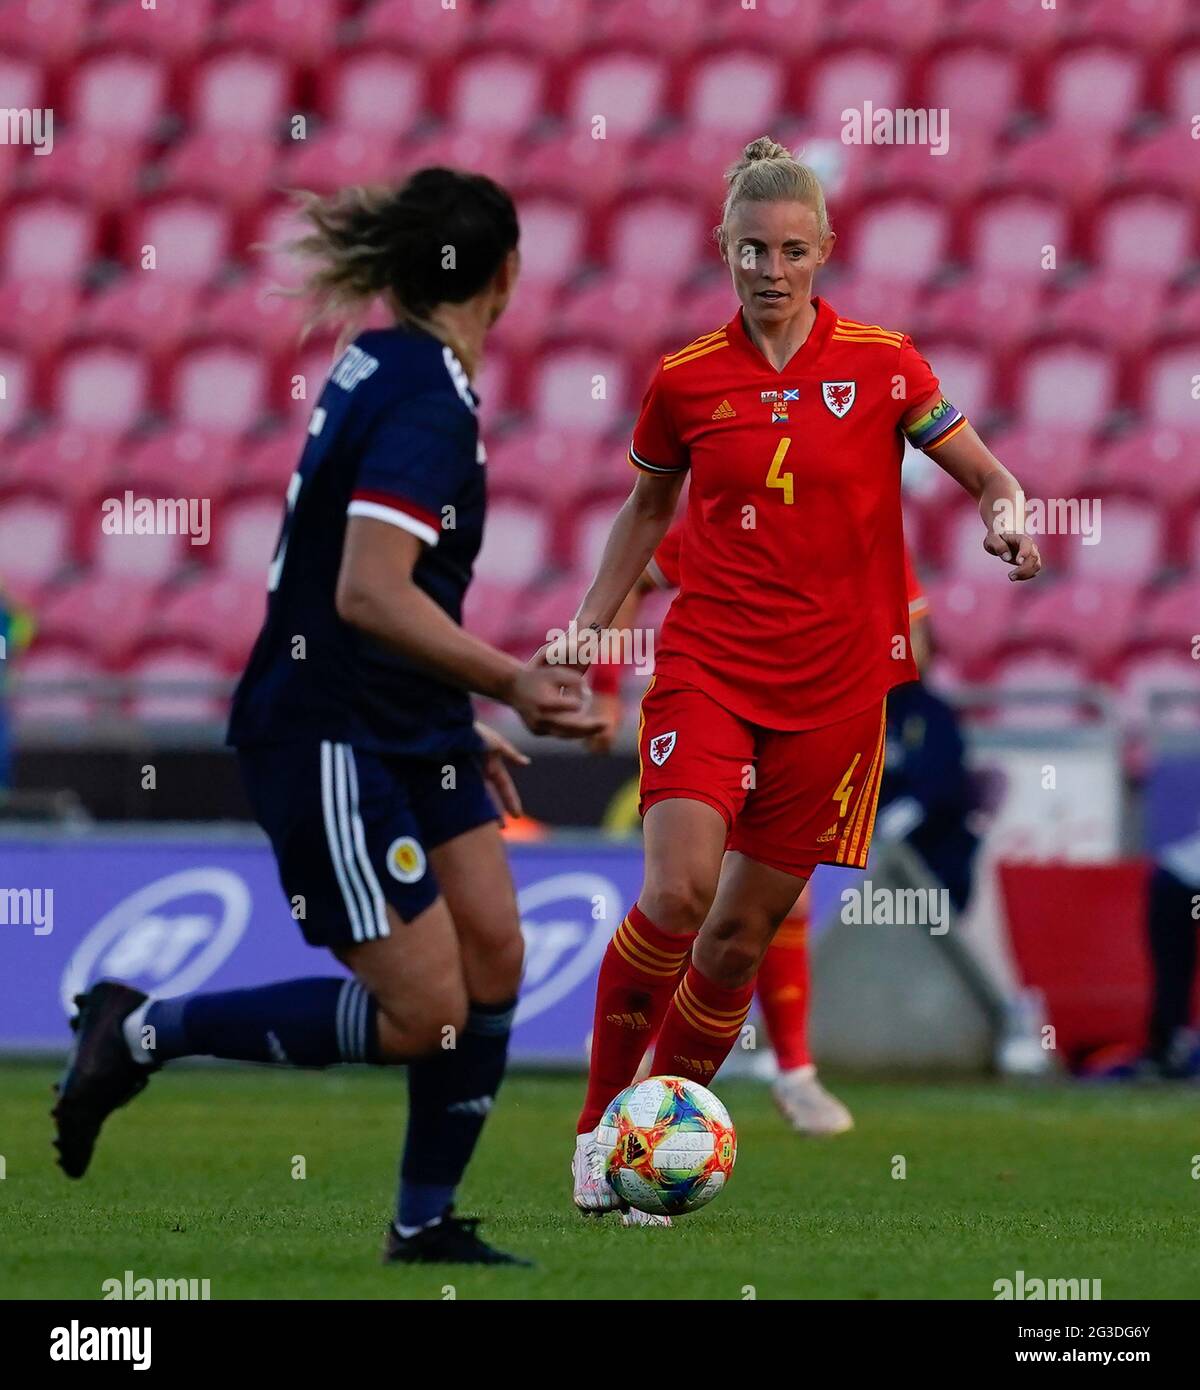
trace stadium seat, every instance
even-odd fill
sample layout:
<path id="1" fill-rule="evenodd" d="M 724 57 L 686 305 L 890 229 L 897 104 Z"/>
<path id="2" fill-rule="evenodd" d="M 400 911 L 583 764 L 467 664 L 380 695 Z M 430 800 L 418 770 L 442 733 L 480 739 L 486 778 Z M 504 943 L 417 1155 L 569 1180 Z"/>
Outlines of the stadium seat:
<path id="1" fill-rule="evenodd" d="M 231 209 L 258 202 L 264 187 L 270 185 L 279 150 L 274 140 L 262 134 L 245 134 L 232 130 L 199 130 L 187 135 L 171 148 L 157 167 L 165 190 L 201 194 Z"/>
<path id="2" fill-rule="evenodd" d="M 1038 425 L 1027 428 L 1012 428 L 987 435 L 988 446 L 1016 475 L 1030 498 L 1073 497 L 1080 489 L 1092 463 L 1093 455 L 1090 432 L 1086 430 L 1059 429 L 1048 425 Z"/>
<path id="3" fill-rule="evenodd" d="M 234 455 L 233 475 L 238 485 L 250 490 L 262 492 L 275 488 L 281 500 L 284 496 L 286 486 L 299 461 L 305 438 L 285 427 L 243 443 Z"/>
<path id="4" fill-rule="evenodd" d="M 699 45 L 710 42 L 713 36 L 714 17 L 712 9 L 693 0 L 607 0 L 595 16 L 595 41 L 644 46 L 649 39 L 656 51 L 678 58 L 695 50 Z"/>
<path id="5" fill-rule="evenodd" d="M 391 144 L 377 132 L 339 127 L 320 132 L 292 144 L 281 165 L 281 181 L 285 186 L 302 188 L 322 194 L 329 194 L 347 186 L 385 183 L 394 175 L 397 164 Z"/>
<path id="6" fill-rule="evenodd" d="M 628 202 L 613 214 L 607 225 L 608 263 L 615 272 L 632 277 L 652 278 L 677 286 L 698 268 L 709 244 L 710 222 L 695 204 L 678 199 L 650 196 Z"/>
<path id="7" fill-rule="evenodd" d="M 78 316 L 79 327 L 85 333 L 101 335 L 116 324 L 149 355 L 157 359 L 176 347 L 195 322 L 199 304 L 199 287 L 189 281 L 135 267 L 87 300 Z"/>
<path id="8" fill-rule="evenodd" d="M 119 663 L 129 655 L 148 627 L 157 602 L 158 584 L 135 574 L 103 574 L 88 573 L 48 592 L 37 610 L 37 633 L 39 638 L 57 644 L 72 644 L 87 652 L 100 664 Z"/>
<path id="9" fill-rule="evenodd" d="M 144 146 L 119 135 L 89 130 L 74 129 L 55 133 L 53 157 L 29 159 L 24 165 L 25 181 L 31 191 L 71 200 L 84 200 L 96 210 L 122 208 L 136 201 L 140 177 L 146 161 Z"/>
<path id="10" fill-rule="evenodd" d="M 658 57 L 646 50 L 614 50 L 587 56 L 572 73 L 564 104 L 564 114 L 569 130 L 591 136 L 597 116 L 604 117 L 604 139 L 643 135 L 664 117 L 669 70 Z M 601 145 L 604 140 L 592 140 Z"/>
<path id="11" fill-rule="evenodd" d="M 687 70 L 687 87 L 683 102 L 685 122 L 693 128 L 733 143 L 752 138 L 768 128 L 784 105 L 785 89 L 785 69 L 782 59 L 750 48 L 711 53 L 691 60 Z M 736 150 L 730 149 L 731 163 Z"/>
<path id="12" fill-rule="evenodd" d="M 574 276 L 583 265 L 586 230 L 586 221 L 581 209 L 565 200 L 532 198 L 518 202 L 521 232 L 522 281 L 549 282 L 558 286 Z"/>
<path id="13" fill-rule="evenodd" d="M 1122 151 L 1119 170 L 1124 180 L 1170 188 L 1179 196 L 1188 197 L 1194 188 L 1195 176 L 1193 165 L 1195 146 L 1189 125 L 1181 124 L 1152 132 Z"/>
<path id="14" fill-rule="evenodd" d="M 594 483 L 599 454 L 597 442 L 593 436 L 571 434 L 558 429 L 541 430 L 525 426 L 508 432 L 487 442 L 489 486 L 543 497 L 551 506 L 566 498 L 576 496 Z"/>
<path id="15" fill-rule="evenodd" d="M 581 48 L 591 40 L 593 7 L 588 0 L 493 0 L 479 15 L 477 22 L 480 40 L 488 46 L 525 45 L 535 42 L 540 51 L 553 55 L 563 55 Z"/>
<path id="16" fill-rule="evenodd" d="M 0 281 L 0 322 L 13 341 L 38 356 L 59 347 L 79 318 L 80 293 L 76 285 L 53 280 L 49 281 L 24 279 Z"/>
<path id="17" fill-rule="evenodd" d="M 1150 499 L 1114 491 L 1098 496 L 1099 512 L 1098 542 L 1087 544 L 1074 537 L 1069 548 L 1071 568 L 1075 576 L 1095 581 L 1117 573 L 1129 586 L 1154 579 L 1163 566 L 1166 549 L 1166 517 L 1160 506 Z"/>
<path id="18" fill-rule="evenodd" d="M 265 575 L 224 574 L 202 575 L 164 595 L 155 616 L 146 622 L 145 633 L 150 641 L 165 641 L 173 638 L 206 650 L 227 670 L 238 669 L 244 665 L 264 620 L 267 601 Z"/>
<path id="19" fill-rule="evenodd" d="M 918 142 L 894 145 L 843 146 L 843 151 L 857 153 L 865 161 L 861 168 L 851 159 L 844 162 L 847 181 L 840 189 L 826 185 L 835 209 L 861 187 L 864 193 L 927 197 L 939 202 L 951 203 L 947 190 L 958 188 L 976 189 L 994 173 L 996 158 L 991 133 L 971 127 L 960 129 L 952 123 L 948 141 L 937 145 Z M 809 141 L 803 145 L 807 154 Z"/>
<path id="20" fill-rule="evenodd" d="M 207 550 L 201 532 L 193 545 L 187 532 L 193 517 L 189 490 L 179 485 L 169 497 L 152 497 L 147 494 L 132 494 L 120 479 L 107 497 L 90 499 L 79 508 L 76 517 L 75 547 L 79 558 L 91 565 L 94 575 L 139 578 L 147 583 L 165 581 L 186 561 L 201 560 Z M 155 502 L 155 531 L 136 531 L 137 517 L 128 506 L 148 501 Z M 193 514 L 201 526 L 204 521 L 203 498 Z M 208 510 L 210 537 L 213 529 L 211 505 Z M 157 520 L 161 508 L 162 521 Z"/>
<path id="21" fill-rule="evenodd" d="M 1163 105 L 1166 116 L 1173 123 L 1190 130 L 1190 126 L 1200 108 L 1200 43 L 1193 43 L 1177 52 L 1167 65 L 1163 80 Z"/>
<path id="22" fill-rule="evenodd" d="M 1018 52 L 1002 44 L 969 40 L 955 43 L 942 43 L 932 52 L 923 78 L 922 99 L 926 105 L 952 111 L 955 123 L 961 118 L 971 126 L 995 133 L 1005 126 L 1021 108 L 1023 95 L 1023 72 Z"/>
<path id="23" fill-rule="evenodd" d="M 804 110 L 811 127 L 823 134 L 841 133 L 843 127 L 843 111 L 850 109 L 861 111 L 868 100 L 875 109 L 904 107 L 904 70 L 900 58 L 886 47 L 851 44 L 824 52 L 802 70 L 802 88 L 795 93 L 795 103 Z M 735 92 L 731 100 L 739 100 Z"/>
<path id="24" fill-rule="evenodd" d="M 118 438 L 106 433 L 95 433 L 67 426 L 54 425 L 8 447 L 0 459 L 0 491 L 25 487 L 47 490 L 70 505 L 92 496 L 115 474 L 118 456 Z"/>
<path id="25" fill-rule="evenodd" d="M 969 217 L 967 255 L 975 273 L 1025 279 L 1045 285 L 1051 276 L 1043 262 L 1046 247 L 1053 247 L 1058 268 L 1065 268 L 1071 253 L 1068 212 L 1065 203 L 1059 196 L 1019 188 L 996 193 L 980 200 Z"/>
<path id="26" fill-rule="evenodd" d="M 1142 409 L 1148 421 L 1175 427 L 1195 435 L 1200 434 L 1200 401 L 1197 397 L 1196 380 L 1200 373 L 1200 339 L 1192 337 L 1159 346 L 1150 353 L 1144 373 L 1141 396 Z M 1192 468 L 1197 465 L 1193 455 Z"/>
<path id="27" fill-rule="evenodd" d="M 229 436 L 216 430 L 187 425 L 163 428 L 125 448 L 122 474 L 128 485 L 141 492 L 167 496 L 180 492 L 190 496 L 215 498 L 240 480 L 235 478 L 233 469 L 234 447 Z"/>
<path id="28" fill-rule="evenodd" d="M 1004 350 L 1033 332 L 1044 320 L 1042 287 L 1034 282 L 991 276 L 969 276 L 921 295 L 912 308 L 919 317 L 920 333 L 916 346 L 922 348 L 928 338 L 965 333 L 986 341 L 993 350 Z M 907 320 L 877 316 L 870 320 L 886 324 Z"/>
<path id="29" fill-rule="evenodd" d="M 335 46 L 335 33 L 339 15 L 339 0 L 246 0 L 237 0 L 221 18 L 218 33 L 224 41 L 248 44 L 261 44 L 276 52 L 284 54 L 294 63 L 316 65 L 323 61 Z"/>
<path id="30" fill-rule="evenodd" d="M 918 285 L 925 282 L 943 268 L 950 245 L 950 231 L 946 211 L 934 200 L 897 196 L 879 200 L 862 209 L 852 232 L 847 237 L 851 267 L 856 274 L 869 275 L 878 280 L 895 279 Z M 897 247 L 904 247 L 902 256 L 897 254 Z"/>
<path id="31" fill-rule="evenodd" d="M 266 576 L 279 539 L 284 512 L 284 494 L 278 488 L 257 488 L 224 499 L 215 516 L 212 545 L 206 558 L 215 565 L 216 572 L 222 575 L 257 580 L 265 584 Z"/>
<path id="32" fill-rule="evenodd" d="M 70 119 L 80 128 L 135 141 L 149 140 L 156 135 L 165 114 L 168 79 L 167 66 L 161 60 L 136 50 L 115 50 L 90 56 L 74 69 L 71 86 Z"/>
<path id="33" fill-rule="evenodd" d="M 1069 44 L 1053 56 L 1046 82 L 1046 113 L 1051 120 L 1097 134 L 1122 131 L 1129 123 L 1132 113 L 1140 109 L 1143 87 L 1142 55 L 1134 49 L 1099 38 Z"/>
<path id="34" fill-rule="evenodd" d="M 124 223 L 123 254 L 131 273 L 144 272 L 198 286 L 213 280 L 225 265 L 233 245 L 231 219 L 227 210 L 204 199 L 185 194 L 168 196 L 144 206 Z M 145 264 L 146 248 L 151 248 L 154 258 L 152 267 Z"/>
<path id="35" fill-rule="evenodd" d="M 106 41 L 146 46 L 152 51 L 176 59 L 198 53 L 215 26 L 216 0 L 156 0 L 152 9 L 139 5 L 111 5 L 92 16 L 97 36 Z"/>
<path id="36" fill-rule="evenodd" d="M 964 495 L 960 501 L 957 497 L 943 516 L 941 544 L 947 578 L 957 578 L 981 583 L 1007 584 L 1007 576 L 999 560 L 985 551 L 983 544 L 985 533 L 977 505 Z"/>
<path id="37" fill-rule="evenodd" d="M 997 566 L 991 574 L 978 578 L 956 574 L 924 584 L 929 602 L 929 619 L 938 652 L 946 651 L 960 662 L 973 660 L 1003 647 L 1011 640 L 1014 616 L 1018 608 L 1016 586 L 1005 581 Z M 981 545 L 982 529 L 981 525 L 977 532 L 977 540 Z"/>
<path id="38" fill-rule="evenodd" d="M 546 87 L 546 74 L 541 62 L 525 52 L 494 49 L 475 53 L 458 61 L 453 69 L 448 96 L 448 120 L 453 129 L 506 133 L 516 136 L 528 133 L 540 118 Z"/>
<path id="39" fill-rule="evenodd" d="M 1127 581 L 1122 574 L 1116 577 L 1095 577 L 1039 578 L 1013 607 L 1014 625 L 1006 635 L 1017 642 L 1061 647 L 1089 667 L 1101 671 L 1110 666 L 1116 654 L 1127 644 L 1145 604 L 1131 576 Z"/>
<path id="40" fill-rule="evenodd" d="M 133 686 L 126 709 L 127 716 L 140 724 L 205 723 L 225 724 L 228 714 L 230 672 L 222 663 L 212 657 L 182 645 L 160 648 L 138 658 L 128 666 L 126 673 Z"/>
<path id="41" fill-rule="evenodd" d="M 483 544 L 475 565 L 476 573 L 490 581 L 513 585 L 523 584 L 535 579 L 545 566 L 550 542 L 547 512 L 537 500 L 516 495 L 495 495 L 490 500 Z"/>
<path id="42" fill-rule="evenodd" d="M 556 320 L 558 302 L 565 290 L 561 282 L 551 279 L 527 278 L 524 268 L 517 292 L 494 327 L 489 338 L 489 352 L 493 345 L 511 353 L 524 354 L 543 340 L 548 324 Z"/>
<path id="43" fill-rule="evenodd" d="M 482 640 L 496 646 L 504 647 L 511 627 L 514 614 L 518 613 L 526 586 L 493 579 L 480 575 L 473 579 L 464 602 L 463 627 Z"/>
<path id="44" fill-rule="evenodd" d="M 628 419 L 627 366 L 625 359 L 600 346 L 551 347 L 542 354 L 533 370 L 529 401 L 532 419 L 538 426 L 599 435 Z"/>
<path id="45" fill-rule="evenodd" d="M 1200 632 L 1200 574 L 1194 574 L 1144 598 L 1138 615 L 1138 629 L 1141 636 L 1167 649 L 1193 657 Z"/>
<path id="46" fill-rule="evenodd" d="M 992 369 L 989 357 L 979 342 L 962 339 L 944 341 L 931 336 L 918 345 L 933 369 L 946 396 L 974 422 L 982 428 L 993 394 L 991 388 Z M 915 405 L 921 403 L 914 399 L 910 404 Z"/>
<path id="47" fill-rule="evenodd" d="M 1123 272 L 1108 271 L 1090 274 L 1048 298 L 1041 325 L 1047 330 L 1068 335 L 1091 336 L 1108 341 L 1125 352 L 1137 349 L 1162 327 L 1162 286 L 1158 281 Z"/>
<path id="48" fill-rule="evenodd" d="M 412 169 L 433 165 L 468 169 L 489 176 L 507 188 L 520 176 L 522 168 L 520 154 L 526 138 L 513 131 L 476 128 L 440 127 L 428 132 L 412 136 L 405 140 L 395 154 L 396 167 Z"/>
<path id="49" fill-rule="evenodd" d="M 714 158 L 712 134 L 689 125 L 679 129 L 668 131 L 652 139 L 643 147 L 627 172 L 628 184 L 623 192 L 637 191 L 659 195 L 670 194 L 696 199 L 714 214 L 721 204 L 725 188 L 723 176 L 726 165 L 732 164 L 737 153 L 736 147 L 729 150 L 728 157 Z"/>
<path id="50" fill-rule="evenodd" d="M 1020 421 L 1025 426 L 1044 425 L 1052 428 L 1085 429 L 1099 426 L 1116 405 L 1117 373 L 1113 359 L 1101 349 L 1084 341 L 1064 341 L 1031 346 L 1024 354 L 1016 370 L 1015 399 Z"/>
<path id="51" fill-rule="evenodd" d="M 625 189 L 631 176 L 631 167 L 640 156 L 635 138 L 611 133 L 604 139 L 593 138 L 586 126 L 583 130 L 549 133 L 527 145 L 510 180 L 510 188 L 520 205 L 530 193 L 547 194 L 590 207 L 604 206 Z"/>
<path id="52" fill-rule="evenodd" d="M 945 22 L 947 6 L 946 0 L 872 0 L 867 4 L 829 6 L 828 15 L 835 25 L 841 22 L 836 32 L 852 34 L 856 40 L 868 40 L 886 45 L 890 50 L 906 54 L 920 50 L 940 35 Z M 790 0 L 790 11 L 802 28 L 800 0 Z"/>
<path id="53" fill-rule="evenodd" d="M 250 48 L 234 48 L 214 53 L 202 62 L 193 80 L 191 119 L 197 129 L 232 130 L 243 135 L 278 135 L 284 124 L 293 92 L 292 68 L 284 57 Z"/>
<path id="54" fill-rule="evenodd" d="M 53 196 L 26 199 L 12 206 L 7 213 L 1 266 L 3 276 L 14 280 L 35 279 L 79 282 L 96 249 L 97 226 L 93 212 L 80 202 Z"/>
<path id="55" fill-rule="evenodd" d="M 77 53 L 86 36 L 86 27 L 80 23 L 79 0 L 8 0 L 4 13 L 5 33 L 20 36 L 21 46 L 55 64 L 61 64 Z"/>
<path id="56" fill-rule="evenodd" d="M 22 426 L 33 403 L 34 385 L 33 365 L 28 353 L 10 339 L 0 340 L 0 380 L 5 388 L 0 393 L 0 437 L 9 435 Z"/>
<path id="57" fill-rule="evenodd" d="M 1028 134 L 1004 151 L 997 178 L 1014 186 L 1026 183 L 1035 186 L 1052 185 L 1057 192 L 1069 198 L 1075 206 L 1087 205 L 1098 196 L 1111 176 L 1115 160 L 1111 133 L 1103 131 L 1081 130 L 1072 126 L 1049 125 Z"/>
<path id="58" fill-rule="evenodd" d="M 1131 246 L 1137 248 L 1136 276 L 1140 279 L 1166 281 L 1174 279 L 1194 260 L 1196 253 L 1196 224 L 1193 198 L 1152 192 L 1129 194 L 1106 201 L 1097 211 L 1093 228 L 1094 260 L 1098 267 L 1112 275 L 1128 272 Z"/>
<path id="59" fill-rule="evenodd" d="M 576 575 L 568 576 L 533 585 L 522 594 L 520 603 L 513 606 L 505 633 L 506 646 L 529 655 L 551 639 L 550 634 L 557 629 L 566 632 L 585 591 Z"/>
<path id="60" fill-rule="evenodd" d="M 246 431 L 259 422 L 268 409 L 268 366 L 252 346 L 233 340 L 217 341 L 181 351 L 174 364 L 169 394 L 172 412 L 180 424 L 201 429 L 236 434 Z"/>
<path id="61" fill-rule="evenodd" d="M 60 423 L 117 434 L 131 428 L 148 408 L 150 388 L 149 370 L 145 355 L 120 342 L 101 341 L 82 343 L 65 351 L 58 359 L 52 395 L 54 409 Z"/>
<path id="62" fill-rule="evenodd" d="M 1168 425 L 1147 426 L 1143 424 L 1101 446 L 1088 477 L 1088 485 L 1103 488 L 1138 490 L 1149 493 L 1169 504 L 1200 497 L 1200 473 L 1194 462 L 1200 455 L 1200 430 L 1187 431 Z"/>
<path id="63" fill-rule="evenodd" d="M 58 645 L 35 640 L 31 648 L 22 655 L 10 700 L 13 716 L 19 726 L 39 724 L 49 727 L 69 728 L 85 725 L 107 710 L 107 703 L 100 694 L 100 685 L 110 674 L 77 644 Z"/>
<path id="64" fill-rule="evenodd" d="M 367 0 L 357 21 L 359 38 L 361 42 L 399 45 L 417 52 L 424 61 L 457 51 L 476 39 L 481 7 L 476 0 L 461 0 L 451 9 L 430 5 L 427 0 Z"/>
<path id="65" fill-rule="evenodd" d="M 55 576 L 63 566 L 70 548 L 72 521 L 71 509 L 45 486 L 0 492 L 0 554 L 5 582 L 35 587 L 43 585 Z"/>
<path id="66" fill-rule="evenodd" d="M 556 330 L 565 334 L 589 334 L 599 342 L 633 352 L 643 351 L 661 338 L 678 293 L 666 280 L 655 276 L 603 275 L 573 289 L 565 296 L 556 321 Z"/>
<path id="67" fill-rule="evenodd" d="M 617 512 L 625 498 L 624 492 L 615 492 L 605 496 L 596 496 L 571 508 L 570 529 L 564 540 L 564 549 L 569 548 L 565 557 L 569 567 L 586 587 L 598 569 L 601 556 Z M 583 588 L 578 591 L 582 597 Z"/>
<path id="68" fill-rule="evenodd" d="M 370 45 L 358 51 L 344 52 L 326 70 L 318 73 L 320 109 L 323 115 L 335 128 L 365 132 L 378 136 L 400 136 L 425 114 L 426 83 L 422 66 L 409 52 Z"/>
<path id="69" fill-rule="evenodd" d="M 269 357 L 298 348 L 308 306 L 302 300 L 275 292 L 275 287 L 270 279 L 248 278 L 219 290 L 206 290 L 202 296 L 199 313 L 190 320 L 203 335 L 215 337 L 241 337 Z"/>
<path id="70" fill-rule="evenodd" d="M 29 55 L 15 52 L 0 54 L 0 103 L 3 107 L 17 110 L 42 108 L 46 81 L 45 71 L 42 65 Z"/>
<path id="71" fill-rule="evenodd" d="M 1131 47 L 1149 49 L 1180 31 L 1184 22 L 1188 0 L 1156 0 L 1150 5 L 1141 0 L 1091 0 L 1080 20 L 1087 32 L 1123 41 Z"/>

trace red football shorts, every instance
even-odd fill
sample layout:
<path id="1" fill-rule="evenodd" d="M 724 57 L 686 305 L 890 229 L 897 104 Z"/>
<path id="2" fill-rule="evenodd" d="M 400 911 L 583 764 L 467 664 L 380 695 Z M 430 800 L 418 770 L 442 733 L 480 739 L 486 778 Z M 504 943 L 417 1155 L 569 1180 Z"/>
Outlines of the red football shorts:
<path id="1" fill-rule="evenodd" d="M 643 697 L 639 727 L 640 814 L 659 801 L 680 797 L 706 802 L 722 813 L 729 831 L 725 847 L 784 872 L 807 877 L 818 862 L 864 867 L 874 824 L 884 760 L 886 700 L 836 724 L 798 732 L 778 732 L 741 719 L 695 687 L 655 677 Z"/>

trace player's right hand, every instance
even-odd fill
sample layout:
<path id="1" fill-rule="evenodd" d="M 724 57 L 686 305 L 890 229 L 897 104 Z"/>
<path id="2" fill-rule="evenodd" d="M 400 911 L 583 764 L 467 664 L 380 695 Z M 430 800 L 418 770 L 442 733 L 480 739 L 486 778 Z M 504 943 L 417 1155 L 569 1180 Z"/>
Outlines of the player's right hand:
<path id="1" fill-rule="evenodd" d="M 605 719 L 589 712 L 586 703 L 587 693 L 583 677 L 579 672 L 560 666 L 543 666 L 522 667 L 514 676 L 508 702 L 531 732 L 538 735 L 549 735 L 566 738 L 588 738 L 600 732 L 606 725 Z"/>

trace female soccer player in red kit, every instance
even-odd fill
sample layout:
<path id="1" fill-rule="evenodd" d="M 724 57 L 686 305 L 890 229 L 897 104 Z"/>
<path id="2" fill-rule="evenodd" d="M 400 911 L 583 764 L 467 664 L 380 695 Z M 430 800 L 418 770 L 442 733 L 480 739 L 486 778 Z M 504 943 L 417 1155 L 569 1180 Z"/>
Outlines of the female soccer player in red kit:
<path id="1" fill-rule="evenodd" d="M 795 1132 L 812 1136 L 836 1135 L 853 1128 L 853 1118 L 845 1105 L 822 1086 L 807 1042 L 810 999 L 810 968 L 808 947 L 810 883 L 806 886 L 778 929 L 760 963 L 756 980 L 756 995 L 779 1072 L 770 1088 L 777 1106 Z M 647 567 L 613 619 L 618 632 L 635 626 L 641 601 L 656 589 L 677 590 L 680 582 L 679 564 L 682 524 L 678 519 L 669 529 Z M 587 741 L 590 751 L 608 751 L 622 716 L 619 694 L 620 665 L 599 662 L 589 669 L 589 681 L 594 695 L 592 712 L 606 720 L 605 728 Z M 920 667 L 924 664 L 923 650 L 927 642 L 921 623 L 929 607 L 905 549 L 905 583 L 913 653 Z M 638 1076 L 649 1067 L 650 1055 L 645 1054 Z"/>
<path id="2" fill-rule="evenodd" d="M 1018 484 L 939 389 L 937 378 L 906 335 L 846 320 L 813 292 L 813 277 L 835 244 L 818 179 L 781 146 L 762 137 L 732 167 L 718 240 L 740 304 L 730 321 L 661 360 L 644 398 L 628 456 L 640 474 L 610 533 L 598 572 L 575 617 L 579 630 L 607 626 L 672 522 L 684 477 L 692 475 L 681 539 L 679 591 L 664 622 L 652 681 L 643 699 L 639 735 L 645 866 L 642 891 L 608 947 L 598 982 L 589 1081 L 573 1159 L 574 1201 L 587 1212 L 621 1205 L 600 1170 L 593 1132 L 605 1105 L 633 1077 L 647 1039 L 657 1033 L 652 1071 L 710 1083 L 741 1032 L 762 956 L 817 863 L 865 864 L 882 770 L 885 694 L 915 676 L 905 599 L 900 473 L 904 437 L 931 456 L 979 502 L 986 549 L 1011 565 L 1010 579 L 1032 579 L 1042 563 L 1032 538 L 1003 528 L 1020 507 Z"/>

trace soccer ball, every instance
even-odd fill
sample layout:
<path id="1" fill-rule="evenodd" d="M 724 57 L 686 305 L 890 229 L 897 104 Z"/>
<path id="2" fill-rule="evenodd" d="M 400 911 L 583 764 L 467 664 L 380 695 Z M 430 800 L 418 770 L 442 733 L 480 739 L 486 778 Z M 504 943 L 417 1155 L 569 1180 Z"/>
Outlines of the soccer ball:
<path id="1" fill-rule="evenodd" d="M 610 1186 L 631 1206 L 648 1213 L 675 1215 L 691 1212 L 707 1204 L 722 1190 L 733 1170 L 736 1154 L 736 1133 L 727 1110 L 712 1092 L 692 1081 L 672 1076 L 655 1076 L 627 1088 L 614 1097 L 602 1117 L 596 1136 Z"/>

